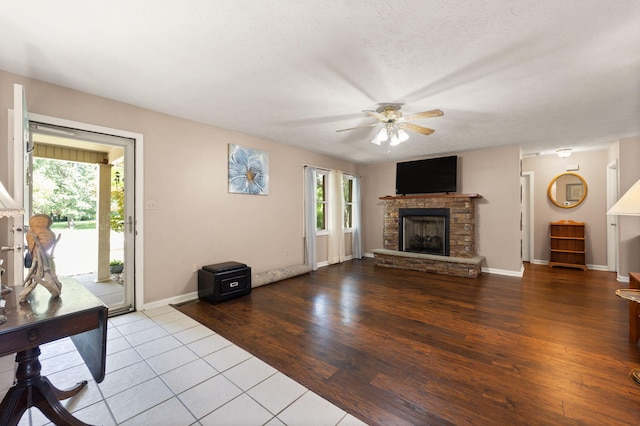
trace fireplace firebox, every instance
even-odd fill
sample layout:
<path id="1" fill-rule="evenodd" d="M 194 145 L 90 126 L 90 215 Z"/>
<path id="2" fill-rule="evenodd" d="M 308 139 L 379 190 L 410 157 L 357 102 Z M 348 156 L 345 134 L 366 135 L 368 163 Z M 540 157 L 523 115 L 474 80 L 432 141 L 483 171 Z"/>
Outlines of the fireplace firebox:
<path id="1" fill-rule="evenodd" d="M 449 256 L 449 208 L 402 208 L 398 210 L 399 225 L 398 234 L 400 251 L 430 254 L 445 256 Z"/>

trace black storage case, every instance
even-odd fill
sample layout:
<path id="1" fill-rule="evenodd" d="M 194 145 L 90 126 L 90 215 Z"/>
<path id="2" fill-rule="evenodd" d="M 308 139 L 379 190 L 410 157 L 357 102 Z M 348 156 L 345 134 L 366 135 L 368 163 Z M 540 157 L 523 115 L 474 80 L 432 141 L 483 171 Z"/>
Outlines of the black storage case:
<path id="1" fill-rule="evenodd" d="M 251 268 L 244 264 L 231 261 L 204 266 L 198 272 L 198 295 L 199 297 L 215 304 L 230 299 L 241 296 L 250 294 L 251 290 Z"/>

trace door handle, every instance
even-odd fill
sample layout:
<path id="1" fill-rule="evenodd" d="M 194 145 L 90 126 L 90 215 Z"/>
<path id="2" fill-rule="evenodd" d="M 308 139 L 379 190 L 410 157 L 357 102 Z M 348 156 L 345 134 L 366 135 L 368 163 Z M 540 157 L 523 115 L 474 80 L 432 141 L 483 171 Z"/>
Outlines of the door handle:
<path id="1" fill-rule="evenodd" d="M 0 250 L 2 252 L 14 251 L 18 252 L 22 251 L 22 245 L 17 245 L 13 246 L 2 246 Z"/>

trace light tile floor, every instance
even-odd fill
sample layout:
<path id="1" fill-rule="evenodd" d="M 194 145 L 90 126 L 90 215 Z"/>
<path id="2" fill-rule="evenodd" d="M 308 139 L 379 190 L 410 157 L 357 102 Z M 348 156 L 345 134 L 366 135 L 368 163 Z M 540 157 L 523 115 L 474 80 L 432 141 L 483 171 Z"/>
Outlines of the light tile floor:
<path id="1" fill-rule="evenodd" d="M 98 425 L 243 425 L 331 425 L 348 426 L 365 424 L 209 329 L 169 306 L 160 308 L 109 318 L 106 372 L 105 380 L 99 384 L 92 380 L 79 394 L 63 402 L 64 406 L 83 422 Z M 67 338 L 41 346 L 42 373 L 58 388 L 65 389 L 92 377 L 71 341 Z M 0 397 L 4 395 L 12 383 L 16 367 L 13 355 L 0 358 Z M 51 424 L 38 409 L 32 408 L 21 418 L 20 425 L 47 425 Z"/>

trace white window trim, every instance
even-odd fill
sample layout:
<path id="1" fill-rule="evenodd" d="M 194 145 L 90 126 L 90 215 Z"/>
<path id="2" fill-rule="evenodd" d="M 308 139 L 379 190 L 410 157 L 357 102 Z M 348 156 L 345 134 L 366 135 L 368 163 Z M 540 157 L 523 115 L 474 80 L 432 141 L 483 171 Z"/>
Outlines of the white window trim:
<path id="1" fill-rule="evenodd" d="M 326 224 L 328 210 L 327 189 L 327 184 L 328 180 L 329 172 L 328 170 L 319 169 L 316 171 L 316 175 L 322 175 L 323 177 L 325 186 L 324 191 L 324 196 L 325 198 L 323 202 L 325 210 L 325 229 L 318 229 L 316 226 L 316 236 L 324 236 L 328 235 L 327 222 Z M 316 198 L 316 209 L 319 202 Z M 316 212 L 317 215 L 317 209 Z"/>
<path id="2" fill-rule="evenodd" d="M 325 185 L 325 199 L 324 203 L 325 207 L 325 215 L 330 207 L 328 201 L 326 198 L 326 185 L 329 173 L 329 170 L 319 169 L 316 172 L 317 175 L 323 175 L 325 180 L 324 179 Z M 324 229 L 316 229 L 316 236 L 328 236 L 329 232 L 326 228 Z M 343 227 L 343 233 L 348 234 L 353 233 L 353 227 L 347 228 Z M 354 175 L 343 173 L 343 178 L 346 178 L 352 180 L 354 179 Z M 315 203 L 317 204 L 318 199 Z M 353 202 L 350 203 L 353 205 Z"/>
<path id="3" fill-rule="evenodd" d="M 349 174 L 343 173 L 343 179 L 348 179 L 353 181 L 354 180 L 354 176 Z M 353 231 L 353 227 L 349 227 L 347 228 L 343 227 L 343 230 L 345 234 L 348 233 L 352 233 Z M 350 203 L 353 209 L 353 199 Z M 345 209 L 347 204 L 345 202 Z"/>

